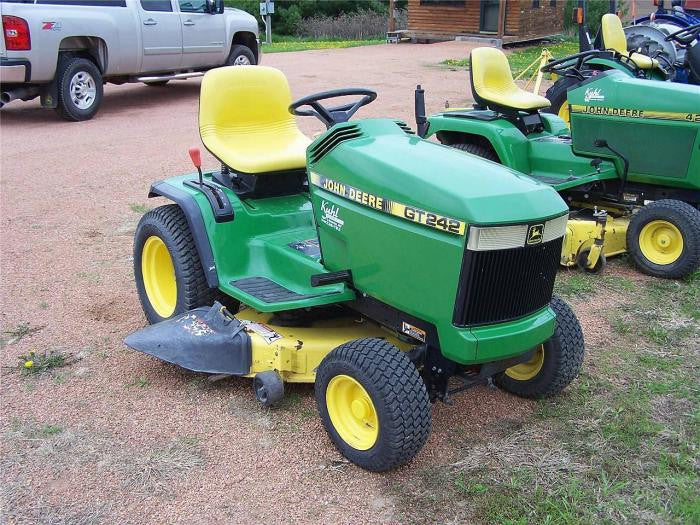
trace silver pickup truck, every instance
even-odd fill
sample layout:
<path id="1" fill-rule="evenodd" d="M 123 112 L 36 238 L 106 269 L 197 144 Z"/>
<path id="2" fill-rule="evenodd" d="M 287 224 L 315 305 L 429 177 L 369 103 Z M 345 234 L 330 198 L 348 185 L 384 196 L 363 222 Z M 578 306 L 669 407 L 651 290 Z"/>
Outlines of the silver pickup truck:
<path id="1" fill-rule="evenodd" d="M 253 16 L 243 11 L 224 7 L 223 0 L 0 0 L 3 37 L 0 41 L 0 107 L 14 100 L 30 100 L 40 95 L 42 106 L 56 109 L 59 115 L 68 120 L 77 121 L 92 118 L 100 107 L 104 83 L 143 82 L 151 86 L 162 86 L 170 80 L 202 75 L 208 69 L 224 65 L 246 65 L 259 63 L 258 23 Z"/>

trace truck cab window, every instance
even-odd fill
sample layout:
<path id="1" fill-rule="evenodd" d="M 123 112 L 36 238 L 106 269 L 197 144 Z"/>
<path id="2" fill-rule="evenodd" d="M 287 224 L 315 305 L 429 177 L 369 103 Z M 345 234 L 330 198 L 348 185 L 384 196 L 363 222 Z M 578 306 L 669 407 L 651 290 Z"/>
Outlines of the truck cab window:
<path id="1" fill-rule="evenodd" d="M 207 0 L 179 0 L 180 12 L 208 13 L 207 3 Z"/>
<path id="2" fill-rule="evenodd" d="M 169 0 L 141 0 L 141 5 L 144 10 L 149 11 L 173 12 L 171 1 Z"/>

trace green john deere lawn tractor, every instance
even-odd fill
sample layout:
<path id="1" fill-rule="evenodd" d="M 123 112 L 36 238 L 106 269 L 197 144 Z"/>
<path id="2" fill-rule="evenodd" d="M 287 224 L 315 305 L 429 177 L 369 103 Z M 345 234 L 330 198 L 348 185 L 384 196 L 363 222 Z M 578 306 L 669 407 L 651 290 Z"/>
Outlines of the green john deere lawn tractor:
<path id="1" fill-rule="evenodd" d="M 209 71 L 202 80 L 199 127 L 204 146 L 222 163 L 222 169 L 202 174 L 197 151 L 190 151 L 199 173 L 177 176 L 153 184 L 149 195 L 174 201 L 144 214 L 135 234 L 134 267 L 139 298 L 151 325 L 125 338 L 127 346 L 197 372 L 250 377 L 259 400 L 267 406 L 282 398 L 285 382 L 314 383 L 320 417 L 334 444 L 348 459 L 369 470 L 383 471 L 409 461 L 423 445 L 431 428 L 431 400 L 447 401 L 452 393 L 492 381 L 505 390 L 529 398 L 557 394 L 577 376 L 585 350 L 578 320 L 566 303 L 552 294 L 568 209 L 554 189 L 495 164 L 415 136 L 404 123 L 387 118 L 348 122 L 353 113 L 377 97 L 370 89 L 343 89 L 309 96 L 292 103 L 287 80 L 273 68 L 240 66 Z M 292 114 L 319 118 L 329 128 L 311 143 L 298 129 Z M 334 107 L 325 106 L 324 99 L 355 97 Z"/>
<path id="2" fill-rule="evenodd" d="M 568 91 L 568 109 L 571 115 L 571 131 L 560 117 L 540 111 L 549 107 L 549 100 L 518 88 L 513 80 L 506 56 L 497 48 L 477 48 L 471 52 L 471 83 L 476 107 L 468 110 L 449 110 L 426 119 L 422 90 L 416 90 L 416 105 L 420 136 L 435 136 L 442 143 L 504 165 L 554 187 L 570 206 L 570 217 L 561 255 L 561 264 L 595 272 L 603 268 L 606 256 L 628 252 L 635 263 L 643 272 L 659 277 L 680 278 L 696 270 L 700 264 L 700 86 L 639 79 L 616 70 L 601 72 Z"/>

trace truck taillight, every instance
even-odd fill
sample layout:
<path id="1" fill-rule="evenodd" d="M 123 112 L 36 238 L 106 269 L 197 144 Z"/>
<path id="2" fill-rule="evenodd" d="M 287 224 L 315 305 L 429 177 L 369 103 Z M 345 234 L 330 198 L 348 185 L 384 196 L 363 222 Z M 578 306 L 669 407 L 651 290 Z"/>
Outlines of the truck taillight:
<path id="1" fill-rule="evenodd" d="M 3 15 L 2 20 L 4 32 L 4 38 L 6 49 L 10 51 L 22 51 L 31 49 L 31 43 L 29 27 L 27 21 L 19 17 L 7 15 Z"/>

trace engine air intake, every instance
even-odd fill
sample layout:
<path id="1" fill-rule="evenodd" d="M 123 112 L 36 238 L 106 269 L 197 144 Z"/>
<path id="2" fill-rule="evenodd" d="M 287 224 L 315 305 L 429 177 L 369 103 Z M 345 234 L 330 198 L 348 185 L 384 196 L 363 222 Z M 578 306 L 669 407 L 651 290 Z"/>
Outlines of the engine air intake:
<path id="1" fill-rule="evenodd" d="M 522 247 L 484 251 L 465 250 L 453 322 L 456 326 L 469 326 L 504 322 L 526 316 L 548 305 L 551 299 L 562 246 L 562 236 L 552 240 Z"/>
<path id="2" fill-rule="evenodd" d="M 340 143 L 345 141 L 354 139 L 362 136 L 362 132 L 358 126 L 354 124 L 348 126 L 338 127 L 332 131 L 309 151 L 309 159 L 310 163 L 318 162 L 323 156 L 329 152 Z"/>

